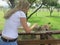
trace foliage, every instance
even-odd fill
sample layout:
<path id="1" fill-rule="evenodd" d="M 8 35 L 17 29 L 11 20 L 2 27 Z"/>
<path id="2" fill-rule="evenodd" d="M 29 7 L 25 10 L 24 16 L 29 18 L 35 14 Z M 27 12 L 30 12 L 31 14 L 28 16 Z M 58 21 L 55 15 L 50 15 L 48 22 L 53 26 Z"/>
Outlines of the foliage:
<path id="1" fill-rule="evenodd" d="M 59 0 L 42 0 L 43 4 L 44 5 L 55 6 L 57 5 L 57 1 Z"/>
<path id="2" fill-rule="evenodd" d="M 30 4 L 31 4 L 37 0 L 28 0 Z"/>
<path id="3" fill-rule="evenodd" d="M 60 4 L 58 4 L 54 7 L 56 8 L 60 8 Z"/>

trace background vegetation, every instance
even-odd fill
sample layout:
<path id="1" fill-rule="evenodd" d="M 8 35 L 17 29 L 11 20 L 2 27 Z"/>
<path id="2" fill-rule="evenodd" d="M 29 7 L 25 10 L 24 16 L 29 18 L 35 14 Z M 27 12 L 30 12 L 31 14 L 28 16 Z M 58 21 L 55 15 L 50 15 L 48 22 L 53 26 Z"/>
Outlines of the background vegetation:
<path id="1" fill-rule="evenodd" d="M 52 28 L 51 26 L 51 30 L 60 30 L 60 1 L 59 3 L 60 0 L 28 0 L 31 4 L 30 9 L 27 15 L 28 18 L 29 16 L 28 21 L 29 23 L 30 21 L 31 25 L 35 23 L 38 23 L 40 26 L 45 24 L 49 22 L 51 22 Z M 7 11 L 6 8 L 4 8 L 0 6 L 0 30 L 3 30 L 4 24 L 5 23 L 5 19 L 3 17 L 5 12 Z M 10 7 L 7 9 L 11 9 L 15 7 L 15 5 L 20 1 L 18 0 L 12 0 L 14 1 L 10 0 L 9 1 L 7 0 L 6 0 Z M 60 36 L 58 35 L 56 36 L 54 37 L 56 38 L 60 38 Z M 32 14 L 30 17 L 31 12 Z M 10 2 L 12 3 L 9 3 Z"/>

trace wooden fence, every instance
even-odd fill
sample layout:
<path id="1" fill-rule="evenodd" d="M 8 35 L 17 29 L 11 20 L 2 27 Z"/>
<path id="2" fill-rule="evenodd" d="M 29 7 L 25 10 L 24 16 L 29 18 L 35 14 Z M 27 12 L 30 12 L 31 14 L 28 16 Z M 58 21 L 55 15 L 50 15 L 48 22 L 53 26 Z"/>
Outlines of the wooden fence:
<path id="1" fill-rule="evenodd" d="M 34 40 L 18 40 L 18 45 L 42 45 L 46 44 L 50 45 L 48 44 L 60 45 L 60 39 L 51 39 L 53 40 L 48 39 L 44 40 L 39 40 L 41 39 L 37 40 L 36 39 Z M 55 30 L 57 31 L 41 31 L 37 33 L 38 32 L 34 33 L 36 32 L 27 33 L 23 33 L 23 32 L 18 34 L 20 35 L 18 36 L 23 35 L 35 35 L 48 34 L 60 34 L 60 30 Z M 1 32 L 0 34 L 1 36 Z"/>

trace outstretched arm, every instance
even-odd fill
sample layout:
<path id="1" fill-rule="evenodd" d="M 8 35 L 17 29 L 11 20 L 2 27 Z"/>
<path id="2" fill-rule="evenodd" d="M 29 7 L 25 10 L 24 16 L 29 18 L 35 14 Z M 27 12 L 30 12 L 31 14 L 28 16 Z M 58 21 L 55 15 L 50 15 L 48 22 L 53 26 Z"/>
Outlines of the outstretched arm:
<path id="1" fill-rule="evenodd" d="M 26 18 L 20 18 L 21 23 L 23 27 L 23 30 L 24 28 L 26 32 L 29 33 L 31 32 L 31 30 L 29 26 L 28 27 Z"/>
<path id="2" fill-rule="evenodd" d="M 27 33 L 31 32 L 31 30 L 32 30 L 36 27 L 37 27 L 38 24 L 36 23 L 34 24 L 30 27 L 28 26 L 26 18 L 20 18 L 21 23 L 23 27 Z"/>

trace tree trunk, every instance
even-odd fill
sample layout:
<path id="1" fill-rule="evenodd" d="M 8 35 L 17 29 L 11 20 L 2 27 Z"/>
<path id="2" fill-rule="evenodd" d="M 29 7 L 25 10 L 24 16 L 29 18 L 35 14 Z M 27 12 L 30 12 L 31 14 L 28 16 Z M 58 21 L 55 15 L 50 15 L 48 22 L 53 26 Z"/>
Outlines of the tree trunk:
<path id="1" fill-rule="evenodd" d="M 42 7 L 43 4 L 41 4 L 41 6 L 40 6 L 32 13 L 27 17 L 27 20 L 35 13 Z"/>
<path id="2" fill-rule="evenodd" d="M 52 16 L 53 10 L 51 6 L 50 13 L 50 18 Z"/>

